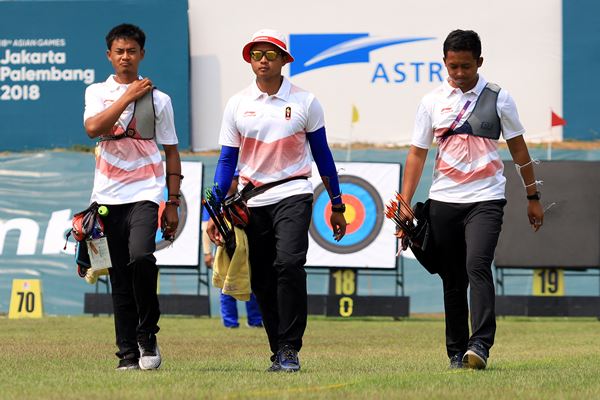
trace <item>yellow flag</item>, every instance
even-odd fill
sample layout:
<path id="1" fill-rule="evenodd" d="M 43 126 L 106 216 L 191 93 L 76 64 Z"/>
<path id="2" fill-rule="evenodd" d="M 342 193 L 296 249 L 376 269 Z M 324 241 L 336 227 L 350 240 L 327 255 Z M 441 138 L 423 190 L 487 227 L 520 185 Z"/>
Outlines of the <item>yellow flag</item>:
<path id="1" fill-rule="evenodd" d="M 353 124 L 359 121 L 359 113 L 357 107 L 354 105 L 352 105 L 352 122 Z"/>

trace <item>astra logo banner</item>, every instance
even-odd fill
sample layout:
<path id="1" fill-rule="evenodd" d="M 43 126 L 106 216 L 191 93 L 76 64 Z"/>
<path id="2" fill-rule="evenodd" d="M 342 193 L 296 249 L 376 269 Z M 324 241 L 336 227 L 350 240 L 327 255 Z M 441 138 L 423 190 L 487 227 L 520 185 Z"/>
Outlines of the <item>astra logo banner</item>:
<path id="1" fill-rule="evenodd" d="M 290 77 L 308 71 L 329 66 L 354 63 L 369 63 L 369 52 L 383 47 L 435 39 L 434 37 L 390 38 L 371 37 L 368 33 L 348 33 L 344 34 L 290 34 L 290 49 L 296 60 L 290 64 Z"/>

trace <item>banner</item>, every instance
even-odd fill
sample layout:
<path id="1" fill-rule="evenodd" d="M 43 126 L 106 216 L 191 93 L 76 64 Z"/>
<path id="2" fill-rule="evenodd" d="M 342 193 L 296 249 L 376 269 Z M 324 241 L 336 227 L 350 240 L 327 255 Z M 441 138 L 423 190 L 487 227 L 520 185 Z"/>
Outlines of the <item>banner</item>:
<path id="1" fill-rule="evenodd" d="M 335 163 L 340 173 L 339 178 L 343 200 L 346 205 L 345 217 L 348 224 L 345 237 L 337 243 L 333 238 L 333 233 L 329 220 L 331 213 L 331 204 L 315 164 L 313 168 L 311 181 L 314 188 L 314 199 L 312 223 L 309 232 L 309 248 L 306 267 L 348 267 L 372 269 L 396 269 L 396 241 L 394 224 L 384 217 L 384 205 L 400 188 L 400 164 L 386 163 Z"/>
<path id="2" fill-rule="evenodd" d="M 71 227 L 72 214 L 88 207 L 93 184 L 94 170 L 94 156 L 88 153 L 56 152 L 14 154 L 0 158 L 0 312 L 7 312 L 12 279 L 42 279 L 44 289 L 44 311 L 49 314 L 80 314 L 83 310 L 83 294 L 94 289 L 76 274 L 74 241 L 65 242 L 65 234 Z M 157 249 L 155 255 L 160 266 L 193 266 L 199 264 L 200 220 L 200 200 L 203 166 L 200 162 L 182 162 L 182 173 L 184 177 L 181 188 L 182 202 L 179 212 L 180 223 L 173 243 L 163 240 L 159 230 L 156 235 Z"/>
<path id="3" fill-rule="evenodd" d="M 107 58 L 105 36 L 111 28 L 125 21 L 140 26 L 146 33 L 145 57 L 140 66 L 140 74 L 151 79 L 158 88 L 172 97 L 180 149 L 189 147 L 189 67 L 187 0 L 173 0 L 168 2 L 133 0 L 49 1 L 25 0 L 21 1 L 0 1 L 0 13 L 2 20 L 0 27 L 0 119 L 2 123 L 2 134 L 5 139 L 0 146 L 0 151 L 93 145 L 85 133 L 83 125 L 84 93 L 87 86 L 93 83 L 105 81 L 114 70 Z"/>
<path id="4" fill-rule="evenodd" d="M 476 30 L 482 41 L 483 65 L 479 71 L 488 81 L 496 83 L 515 99 L 528 141 L 562 140 L 562 127 L 550 129 L 548 118 L 549 108 L 562 115 L 562 1 L 529 2 L 507 0 L 486 8 L 478 0 L 464 0 L 459 7 L 450 7 L 446 1 L 434 0 L 423 2 L 340 0 L 291 2 L 269 2 L 269 7 L 257 8 L 253 2 L 240 2 L 232 14 L 229 2 L 190 1 L 190 48 L 193 85 L 191 91 L 194 113 L 192 123 L 192 149 L 216 148 L 220 123 L 227 100 L 250 84 L 255 77 L 249 64 L 243 61 L 240 52 L 253 33 L 264 26 L 281 30 L 286 37 L 294 62 L 283 67 L 283 73 L 296 85 L 315 94 L 324 108 L 329 142 L 344 144 L 351 142 L 403 145 L 410 144 L 416 111 L 422 97 L 440 85 L 447 75 L 443 60 L 443 43 L 449 33 L 456 28 Z M 351 106 L 360 111 L 360 122 L 352 125 Z M 514 59 L 527 60 L 526 69 L 520 66 Z M 580 72 L 581 80 L 589 79 L 587 74 Z M 275 21 L 269 25 L 258 21 Z M 579 41 L 582 35 L 573 35 Z"/>

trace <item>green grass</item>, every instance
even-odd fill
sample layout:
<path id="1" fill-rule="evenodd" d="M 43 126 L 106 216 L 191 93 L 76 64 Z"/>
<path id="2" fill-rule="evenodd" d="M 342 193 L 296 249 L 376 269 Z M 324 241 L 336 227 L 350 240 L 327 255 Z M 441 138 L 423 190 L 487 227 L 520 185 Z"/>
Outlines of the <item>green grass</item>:
<path id="1" fill-rule="evenodd" d="M 488 369 L 484 371 L 449 371 L 444 344 L 444 323 L 442 319 L 418 317 L 399 321 L 387 319 L 310 319 L 301 356 L 302 372 L 295 374 L 267 373 L 269 352 L 264 331 L 242 327 L 237 330 L 222 329 L 219 319 L 162 317 L 159 338 L 165 364 L 157 371 L 115 371 L 116 361 L 112 318 L 105 317 L 48 317 L 38 320 L 9 320 L 4 317 L 0 319 L 0 399 L 161 399 L 165 398 L 184 399 L 425 399 L 581 399 L 600 398 L 600 323 L 595 319 L 500 319 Z"/>

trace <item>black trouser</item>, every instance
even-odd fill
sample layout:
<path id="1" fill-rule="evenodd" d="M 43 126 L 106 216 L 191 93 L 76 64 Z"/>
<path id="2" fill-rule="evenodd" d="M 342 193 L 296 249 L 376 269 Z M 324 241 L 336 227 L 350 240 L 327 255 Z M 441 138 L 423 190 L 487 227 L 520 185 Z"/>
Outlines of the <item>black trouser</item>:
<path id="1" fill-rule="evenodd" d="M 271 350 L 274 354 L 284 345 L 290 345 L 298 351 L 302 348 L 302 339 L 307 323 L 307 297 L 306 274 L 304 268 L 308 246 L 308 231 L 311 219 L 312 207 L 312 194 L 303 194 L 287 198 L 275 204 L 261 207 L 252 207 L 250 211 L 251 217 L 246 232 L 248 239 L 252 289 L 255 294 L 261 311 Z"/>
<path id="2" fill-rule="evenodd" d="M 120 358 L 139 358 L 138 336 L 157 333 L 159 329 L 157 324 L 160 316 L 157 289 L 158 268 L 153 254 L 156 248 L 155 237 L 158 224 L 158 204 L 148 201 L 119 205 L 108 205 L 109 212 L 107 216 L 103 217 L 104 229 L 108 242 L 112 265 L 110 272 L 116 340 L 119 351 L 115 354 Z"/>
<path id="3" fill-rule="evenodd" d="M 493 346 L 496 327 L 495 314 L 495 292 L 491 266 L 502 223 L 505 200 L 487 201 L 467 204 L 447 203 L 431 200 L 430 211 L 431 231 L 435 241 L 436 250 L 442 263 L 440 273 L 443 282 L 446 329 L 446 346 L 449 357 L 466 351 L 469 345 L 475 342 L 482 344 L 488 351 Z M 469 304 L 467 297 L 467 289 L 470 285 L 471 327 L 472 333 L 470 337 L 468 324 Z"/>

